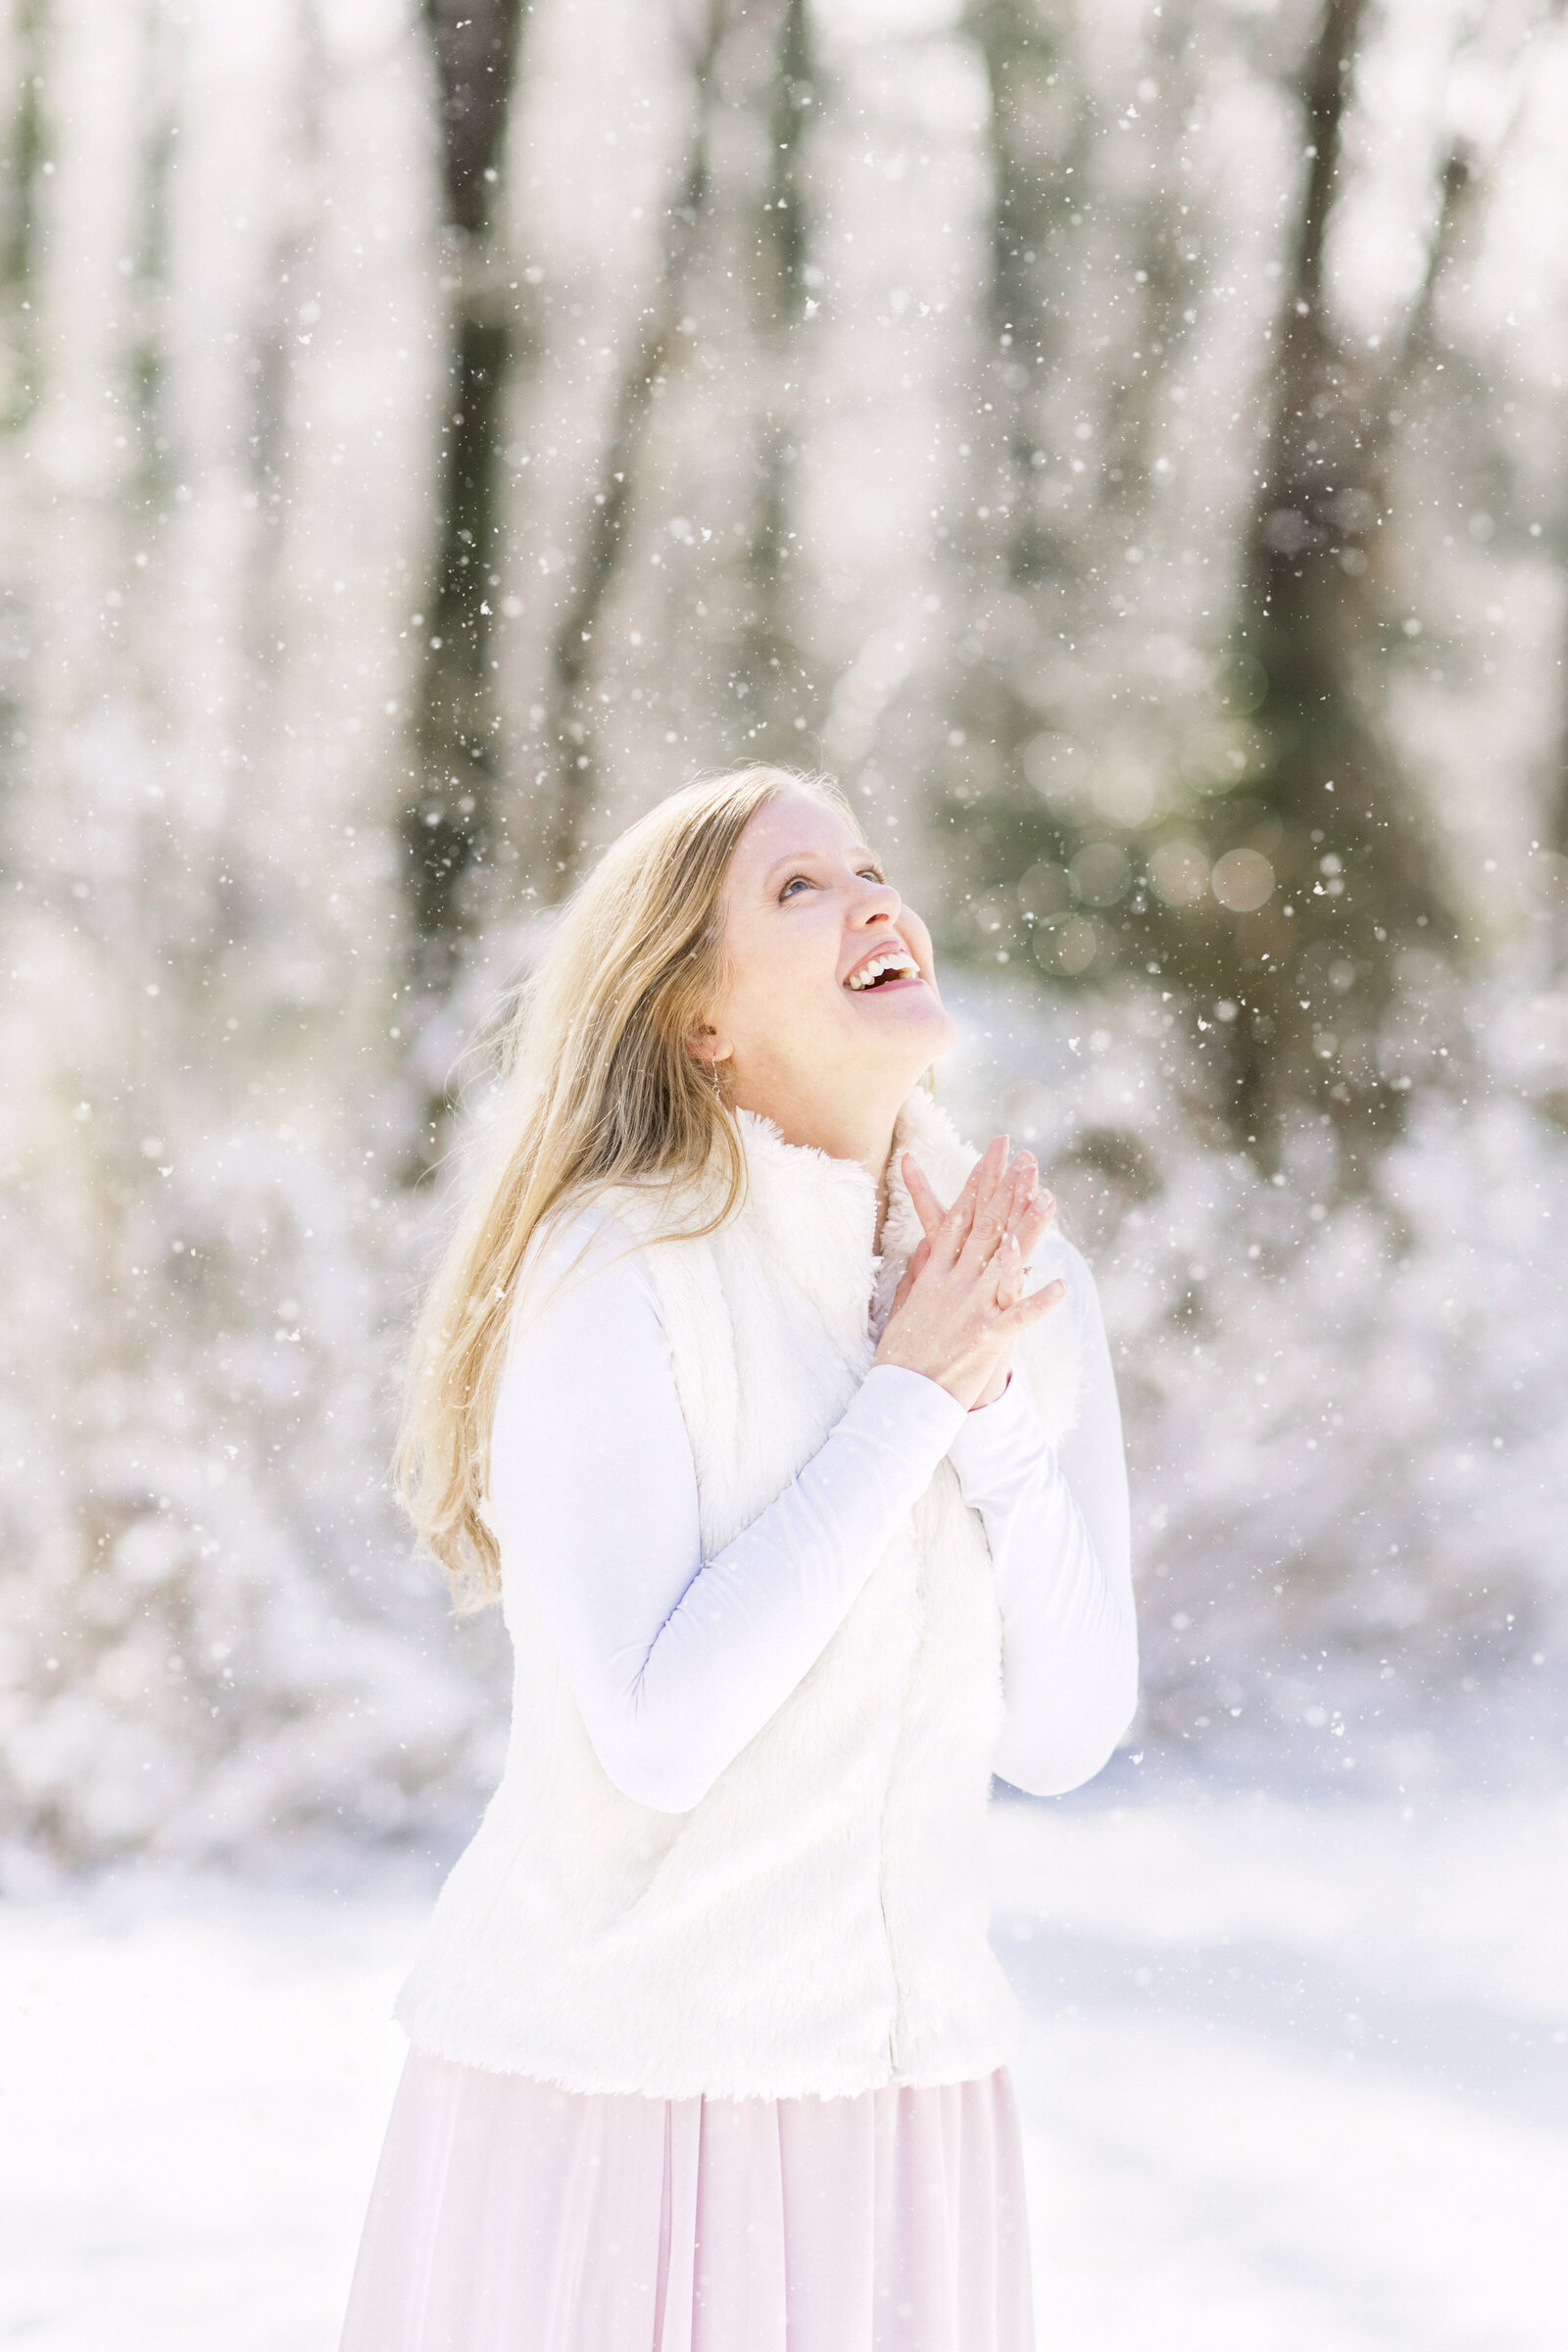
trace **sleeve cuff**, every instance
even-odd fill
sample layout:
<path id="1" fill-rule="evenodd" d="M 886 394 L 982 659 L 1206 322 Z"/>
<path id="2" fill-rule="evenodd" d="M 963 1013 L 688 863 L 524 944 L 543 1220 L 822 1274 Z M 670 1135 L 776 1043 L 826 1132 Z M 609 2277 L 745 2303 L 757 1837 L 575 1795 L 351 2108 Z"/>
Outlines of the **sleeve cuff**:
<path id="1" fill-rule="evenodd" d="M 1051 1450 L 1026 1376 L 1015 1366 L 1004 1396 L 986 1406 L 965 1413 L 959 1429 L 950 1446 L 950 1455 L 965 1493 L 995 1486 L 999 1476 L 1014 1478 L 1034 1465 Z"/>
<path id="2" fill-rule="evenodd" d="M 897 1365 L 875 1365 L 868 1374 L 849 1410 L 866 1426 L 893 1435 L 920 1450 L 929 1446 L 932 1466 L 946 1454 L 969 1416 L 966 1408 L 938 1383 L 927 1376 Z"/>

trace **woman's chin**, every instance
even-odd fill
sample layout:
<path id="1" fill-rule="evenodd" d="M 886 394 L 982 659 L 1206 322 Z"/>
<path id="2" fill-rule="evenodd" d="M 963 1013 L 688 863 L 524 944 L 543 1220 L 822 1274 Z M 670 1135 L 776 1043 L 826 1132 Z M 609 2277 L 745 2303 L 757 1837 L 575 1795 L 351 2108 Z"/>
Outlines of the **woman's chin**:
<path id="1" fill-rule="evenodd" d="M 884 1052 L 889 1059 L 915 1059 L 919 1069 L 951 1050 L 956 1039 L 956 1023 L 928 987 L 918 983 L 907 983 L 867 992 L 856 1001 L 849 1015 L 862 1052 L 879 1059 Z"/>

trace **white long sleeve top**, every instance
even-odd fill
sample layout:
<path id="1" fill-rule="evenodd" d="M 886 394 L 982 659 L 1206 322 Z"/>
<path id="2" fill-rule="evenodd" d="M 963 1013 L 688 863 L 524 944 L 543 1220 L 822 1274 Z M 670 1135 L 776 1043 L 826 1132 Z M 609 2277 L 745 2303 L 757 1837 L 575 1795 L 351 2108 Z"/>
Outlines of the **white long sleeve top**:
<path id="1" fill-rule="evenodd" d="M 947 1454 L 989 1541 L 1004 1624 L 1004 1727 L 994 1769 L 1031 1793 L 1058 1793 L 1092 1777 L 1109 1757 L 1136 1705 L 1136 1638 L 1130 1577 L 1128 1501 L 1119 1413 L 1109 1353 L 1092 1277 L 1080 1255 L 1057 1242 L 1068 1296 L 1053 1312 L 1076 1317 L 1083 1372 L 1076 1425 L 1053 1447 L 1021 1378 L 994 1404 L 968 1411 L 936 1383 L 906 1368 L 875 1365 L 814 1456 L 742 1533 L 708 1561 L 702 1557 L 696 1474 L 655 1293 L 629 1236 L 608 1214 L 588 1210 L 553 1241 L 528 1295 L 543 1304 L 516 1324 L 492 1427 L 488 1506 L 509 1575 L 525 1574 L 606 1775 L 632 1800 L 672 1813 L 693 1808 L 796 1689 L 840 1626 L 898 1526 Z"/>

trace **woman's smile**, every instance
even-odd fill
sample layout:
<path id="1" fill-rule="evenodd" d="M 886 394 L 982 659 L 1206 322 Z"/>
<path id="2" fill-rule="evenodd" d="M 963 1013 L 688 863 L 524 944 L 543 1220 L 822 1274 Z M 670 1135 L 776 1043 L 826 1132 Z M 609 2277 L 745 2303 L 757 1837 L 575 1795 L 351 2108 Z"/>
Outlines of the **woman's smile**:
<path id="1" fill-rule="evenodd" d="M 858 959 L 842 984 L 852 992 L 884 991 L 912 985 L 925 986 L 916 959 L 903 941 L 895 937 L 878 943 Z"/>

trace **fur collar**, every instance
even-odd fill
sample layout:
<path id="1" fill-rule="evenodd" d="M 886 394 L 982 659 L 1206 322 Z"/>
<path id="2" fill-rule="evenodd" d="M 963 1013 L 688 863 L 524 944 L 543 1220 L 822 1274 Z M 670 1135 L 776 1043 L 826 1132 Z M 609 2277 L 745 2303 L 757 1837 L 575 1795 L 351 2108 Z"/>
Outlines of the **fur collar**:
<path id="1" fill-rule="evenodd" d="M 836 1158 L 814 1147 L 790 1145 L 772 1118 L 743 1108 L 734 1114 L 746 1160 L 749 1199 L 765 1208 L 791 1195 L 799 1202 L 866 1226 L 869 1240 L 875 1229 L 876 1191 L 870 1174 L 859 1162 Z M 901 1171 L 903 1154 L 912 1152 L 941 1196 L 951 1200 L 979 1155 L 958 1137 L 950 1119 L 924 1086 L 918 1086 L 906 1097 L 896 1121 L 888 1170 L 889 1201 L 884 1223 L 882 1254 L 905 1260 L 920 1239 L 922 1230 Z"/>
<path id="2" fill-rule="evenodd" d="M 888 1200 L 879 1252 L 875 1248 L 876 1188 L 868 1171 L 858 1162 L 836 1158 L 814 1147 L 789 1145 L 771 1118 L 744 1109 L 735 1114 L 747 1165 L 747 1194 L 740 1214 L 765 1235 L 770 1249 L 826 1309 L 834 1305 L 863 1316 L 870 1295 L 872 1336 L 879 1335 L 900 1277 L 923 1231 L 902 1173 L 902 1155 L 912 1152 L 944 1201 L 954 1199 L 978 1154 L 960 1139 L 926 1088 L 920 1085 L 906 1098 L 896 1122 L 888 1174 Z"/>

